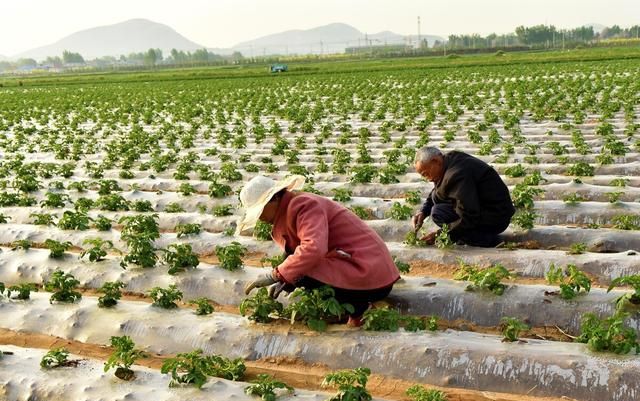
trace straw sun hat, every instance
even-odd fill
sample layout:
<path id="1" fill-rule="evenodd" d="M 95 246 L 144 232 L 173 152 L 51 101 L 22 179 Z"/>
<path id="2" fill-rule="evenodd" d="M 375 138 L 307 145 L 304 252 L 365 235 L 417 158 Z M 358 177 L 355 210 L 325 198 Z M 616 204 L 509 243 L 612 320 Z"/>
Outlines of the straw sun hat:
<path id="1" fill-rule="evenodd" d="M 280 181 L 276 181 L 270 178 L 259 175 L 247 182 L 240 192 L 239 198 L 242 206 L 245 212 L 243 216 L 239 221 L 236 231 L 236 235 L 240 235 L 242 231 L 255 227 L 256 224 L 266 205 L 273 196 L 282 189 L 293 190 L 297 190 L 302 188 L 305 182 L 305 177 L 300 175 L 291 175 Z"/>

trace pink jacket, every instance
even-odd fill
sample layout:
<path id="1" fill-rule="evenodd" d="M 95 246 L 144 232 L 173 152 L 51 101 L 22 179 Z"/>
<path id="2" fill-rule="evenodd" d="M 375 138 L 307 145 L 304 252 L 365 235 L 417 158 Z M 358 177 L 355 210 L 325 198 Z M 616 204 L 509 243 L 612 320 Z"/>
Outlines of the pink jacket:
<path id="1" fill-rule="evenodd" d="M 357 216 L 335 201 L 310 193 L 294 193 L 287 191 L 282 198 L 274 220 L 273 235 L 274 241 L 290 255 L 278 268 L 279 276 L 289 283 L 294 283 L 302 277 L 307 276 L 337 288 L 361 290 L 379 289 L 391 285 L 400 278 L 399 273 L 383 240 Z M 340 255 L 338 249 L 348 253 L 351 257 Z"/>

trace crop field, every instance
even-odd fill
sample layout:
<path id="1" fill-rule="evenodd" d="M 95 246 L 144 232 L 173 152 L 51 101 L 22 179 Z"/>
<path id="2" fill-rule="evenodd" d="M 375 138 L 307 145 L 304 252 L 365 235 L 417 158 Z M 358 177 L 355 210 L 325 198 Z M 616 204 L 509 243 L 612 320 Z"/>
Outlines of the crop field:
<path id="1" fill-rule="evenodd" d="M 640 399 L 640 169 L 640 60 L 611 57 L 607 60 L 496 63 L 423 66 L 399 60 L 375 71 L 340 69 L 339 65 L 311 74 L 192 77 L 188 71 L 156 80 L 120 80 L 69 76 L 57 83 L 43 79 L 0 88 L 0 332 L 0 399 L 115 399 L 140 400 L 259 399 L 397 399 L 421 401 L 464 400 L 547 400 L 632 401 Z M 237 192 L 258 173 L 278 180 L 293 173 L 306 176 L 305 190 L 342 202 L 382 237 L 403 276 L 387 299 L 366 313 L 363 328 L 330 323 L 346 310 L 322 290 L 271 300 L 263 290 L 244 295 L 244 285 L 278 264 L 281 253 L 265 223 L 246 235 L 234 236 L 235 222 L 241 214 Z M 433 186 L 413 170 L 415 150 L 425 145 L 470 153 L 493 165 L 508 186 L 517 212 L 497 249 L 453 244 L 445 234 L 429 247 L 412 234 L 411 219 Z M 434 229 L 428 222 L 421 235 Z"/>

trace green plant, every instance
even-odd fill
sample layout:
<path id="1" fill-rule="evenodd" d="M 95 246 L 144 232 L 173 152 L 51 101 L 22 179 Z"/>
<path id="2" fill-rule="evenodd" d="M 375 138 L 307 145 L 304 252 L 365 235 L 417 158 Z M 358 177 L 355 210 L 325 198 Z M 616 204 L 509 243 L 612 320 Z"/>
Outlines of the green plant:
<path id="1" fill-rule="evenodd" d="M 99 231 L 109 231 L 112 227 L 112 221 L 108 218 L 102 215 L 98 215 L 94 222 L 94 227 Z"/>
<path id="2" fill-rule="evenodd" d="M 528 175 L 523 179 L 522 184 L 529 186 L 532 186 L 539 185 L 542 181 L 547 182 L 548 180 L 542 177 L 540 171 L 534 171 L 532 174 Z"/>
<path id="3" fill-rule="evenodd" d="M 200 389 L 206 382 L 208 376 L 220 377 L 229 380 L 238 380 L 242 378 L 246 369 L 243 360 L 239 358 L 232 360 L 216 355 L 203 356 L 203 352 L 200 348 L 187 353 L 179 353 L 175 357 L 166 359 L 161 368 L 161 374 L 171 373 L 172 379 L 169 384 L 169 387 L 175 387 L 181 384 L 193 384 Z"/>
<path id="4" fill-rule="evenodd" d="M 249 315 L 247 319 L 260 323 L 267 323 L 273 320 L 273 316 L 279 316 L 283 311 L 283 304 L 269 296 L 267 288 L 264 287 L 259 289 L 253 297 L 245 298 L 241 303 L 239 309 L 242 316 Z"/>
<path id="5" fill-rule="evenodd" d="M 221 179 L 225 179 L 228 181 L 238 181 L 242 180 L 242 174 L 236 170 L 236 166 L 231 162 L 227 162 L 222 164 L 219 175 Z"/>
<path id="6" fill-rule="evenodd" d="M 366 310 L 363 315 L 363 327 L 365 330 L 380 331 L 397 331 L 400 326 L 401 317 L 399 312 L 395 309 L 391 309 L 384 307 L 386 308 L 375 308 Z"/>
<path id="7" fill-rule="evenodd" d="M 352 174 L 349 181 L 355 184 L 360 183 L 371 183 L 376 176 L 378 175 L 378 171 L 377 167 L 370 165 L 363 165 L 351 168 Z"/>
<path id="8" fill-rule="evenodd" d="M 406 234 L 403 243 L 409 246 L 416 247 L 423 247 L 427 245 L 426 242 L 422 241 L 419 237 L 418 235 L 415 231 L 411 231 Z"/>
<path id="9" fill-rule="evenodd" d="M 128 211 L 130 207 L 129 202 L 120 195 L 118 194 L 110 194 L 101 196 L 96 200 L 95 205 L 98 209 L 102 210 L 111 211 Z"/>
<path id="10" fill-rule="evenodd" d="M 187 235 L 199 235 L 202 229 L 201 225 L 197 223 L 187 223 L 185 224 L 177 224 L 174 228 L 177 235 L 177 239 Z"/>
<path id="11" fill-rule="evenodd" d="M 38 290 L 35 283 L 23 283 L 11 286 L 7 288 L 7 297 L 11 297 L 11 292 L 16 292 L 17 294 L 13 299 L 25 300 L 30 299 L 30 292 L 33 291 L 37 292 Z"/>
<path id="12" fill-rule="evenodd" d="M 534 227 L 534 223 L 538 215 L 538 214 L 531 210 L 519 210 L 512 216 L 512 223 L 513 223 L 522 229 L 526 230 L 530 230 Z"/>
<path id="13" fill-rule="evenodd" d="M 121 298 L 121 289 L 125 287 L 124 283 L 120 281 L 113 282 L 106 282 L 96 291 L 105 295 L 98 297 L 98 307 L 111 307 L 116 305 L 118 300 Z"/>
<path id="14" fill-rule="evenodd" d="M 135 200 L 131 205 L 131 209 L 137 212 L 150 212 L 154 211 L 154 209 L 150 201 L 148 200 Z"/>
<path id="15" fill-rule="evenodd" d="M 164 263 L 168 264 L 169 266 L 168 274 L 173 275 L 177 273 L 182 272 L 189 268 L 195 268 L 199 265 L 199 261 L 197 255 L 193 253 L 192 248 L 190 244 L 172 244 L 168 246 L 168 248 L 163 250 Z"/>
<path id="16" fill-rule="evenodd" d="M 86 192 L 87 188 L 87 182 L 85 181 L 75 181 L 67 185 L 67 189 L 70 190 L 75 190 L 78 192 Z"/>
<path id="17" fill-rule="evenodd" d="M 427 329 L 430 331 L 436 331 L 438 328 L 438 320 L 437 316 L 430 316 L 427 320 Z"/>
<path id="18" fill-rule="evenodd" d="M 340 303 L 334 298 L 335 292 L 330 286 L 323 286 L 312 290 L 308 290 L 301 288 L 296 288 L 291 295 L 292 303 L 283 310 L 283 315 L 288 316 L 292 323 L 297 320 L 304 322 L 311 329 L 317 331 L 324 331 L 327 326 L 326 319 L 336 317 L 340 319 L 344 313 L 354 313 L 353 305 Z"/>
<path id="19" fill-rule="evenodd" d="M 92 208 L 94 203 L 92 199 L 86 198 L 78 198 L 74 203 L 73 207 L 77 212 L 81 212 L 86 213 L 90 209 Z"/>
<path id="20" fill-rule="evenodd" d="M 135 344 L 129 336 L 112 336 L 110 339 L 111 347 L 115 349 L 104 365 L 104 372 L 108 371 L 114 367 L 116 367 L 115 376 L 123 380 L 131 380 L 135 378 L 135 374 L 130 368 L 137 359 L 146 357 L 146 354 L 141 350 L 135 349 Z"/>
<path id="21" fill-rule="evenodd" d="M 108 195 L 115 191 L 120 191 L 123 189 L 119 187 L 117 181 L 110 179 L 102 179 L 93 184 L 98 184 L 98 194 L 102 196 L 103 195 Z"/>
<path id="22" fill-rule="evenodd" d="M 421 199 L 420 192 L 416 190 L 412 191 L 407 191 L 405 194 L 405 201 L 410 204 L 415 205 L 419 204 L 421 203 Z"/>
<path id="23" fill-rule="evenodd" d="M 14 251 L 20 249 L 27 251 L 32 246 L 32 242 L 29 240 L 24 239 L 22 240 L 17 240 L 12 243 L 12 250 Z"/>
<path id="24" fill-rule="evenodd" d="M 68 211 L 64 211 L 63 215 L 58 222 L 57 226 L 61 229 L 66 230 L 86 230 L 90 228 L 89 222 L 92 220 L 85 212 L 81 211 L 75 212 L 67 210 Z"/>
<path id="25" fill-rule="evenodd" d="M 518 340 L 521 332 L 529 330 L 529 326 L 528 326 L 519 319 L 510 317 L 503 317 L 501 320 L 502 335 L 504 336 L 503 341 L 513 342 Z"/>
<path id="26" fill-rule="evenodd" d="M 613 227 L 617 229 L 624 230 L 640 230 L 640 216 L 634 215 L 617 215 L 612 218 Z"/>
<path id="27" fill-rule="evenodd" d="M 508 176 L 513 178 L 518 177 L 522 177 L 526 175 L 527 174 L 527 170 L 521 164 L 517 164 L 517 165 L 512 166 L 505 169 L 505 174 Z"/>
<path id="28" fill-rule="evenodd" d="M 180 213 L 185 211 L 185 210 L 179 203 L 175 202 L 171 202 L 166 205 L 165 206 L 163 211 L 166 213 Z"/>
<path id="29" fill-rule="evenodd" d="M 55 216 L 51 214 L 45 213 L 32 213 L 31 212 L 30 217 L 35 218 L 35 219 L 32 224 L 39 225 L 43 225 L 47 226 L 51 225 L 55 225 L 54 218 Z"/>
<path id="30" fill-rule="evenodd" d="M 50 250 L 49 258 L 59 258 L 63 257 L 65 251 L 69 249 L 72 245 L 70 241 L 61 242 L 51 239 L 47 239 L 44 244 L 46 248 Z"/>
<path id="31" fill-rule="evenodd" d="M 179 307 L 176 302 L 182 299 L 183 293 L 179 290 L 175 284 L 171 284 L 168 288 L 154 287 L 149 291 L 149 295 L 154 301 L 151 305 L 156 306 L 166 309 L 171 309 Z"/>
<path id="32" fill-rule="evenodd" d="M 534 203 L 534 197 L 546 192 L 542 189 L 533 187 L 523 183 L 518 183 L 514 188 L 512 192 L 512 198 L 514 206 L 519 209 L 533 209 Z"/>
<path id="33" fill-rule="evenodd" d="M 222 198 L 232 194 L 233 192 L 232 188 L 228 185 L 224 184 L 221 184 L 214 180 L 209 186 L 209 190 L 208 192 L 210 197 L 217 198 Z"/>
<path id="34" fill-rule="evenodd" d="M 449 227 L 447 224 L 443 224 L 441 228 L 437 232 L 435 240 L 435 244 L 437 248 L 442 249 L 448 249 L 452 248 L 454 244 L 449 235 Z"/>
<path id="35" fill-rule="evenodd" d="M 267 263 L 273 268 L 274 268 L 280 265 L 286 259 L 287 255 L 285 254 L 279 254 L 281 255 L 276 255 L 272 257 L 268 257 L 266 256 L 262 258 L 261 258 L 260 262 L 262 267 L 264 267 Z"/>
<path id="36" fill-rule="evenodd" d="M 339 202 L 347 202 L 351 200 L 352 198 L 352 192 L 350 189 L 346 188 L 334 188 L 332 191 L 333 195 L 334 194 L 332 199 Z"/>
<path id="37" fill-rule="evenodd" d="M 329 401 L 370 401 L 372 398 L 366 387 L 368 381 L 368 377 L 371 373 L 370 369 L 361 367 L 351 370 L 345 370 L 333 372 L 326 375 L 322 383 L 323 386 L 327 386 L 338 387 L 338 393 L 329 399 Z"/>
<path id="38" fill-rule="evenodd" d="M 189 304 L 198 306 L 197 307 L 195 314 L 196 312 L 196 315 L 206 315 L 210 314 L 214 312 L 214 308 L 211 304 L 209 299 L 205 297 L 199 297 L 201 298 L 194 299 L 190 301 L 189 300 Z"/>
<path id="39" fill-rule="evenodd" d="M 371 218 L 372 214 L 371 210 L 368 209 L 362 206 L 357 206 L 357 205 L 349 208 L 353 213 L 361 219 L 364 220 Z"/>
<path id="40" fill-rule="evenodd" d="M 232 209 L 233 211 L 233 206 L 229 204 L 223 204 L 225 205 L 220 205 L 213 208 L 212 214 L 217 217 L 229 216 L 233 214 Z"/>
<path id="41" fill-rule="evenodd" d="M 80 257 L 82 259 L 85 255 L 89 255 L 89 261 L 94 262 L 102 261 L 107 254 L 109 250 L 113 248 L 113 242 L 109 240 L 103 240 L 99 238 L 95 238 L 93 239 L 86 239 L 83 241 L 83 245 L 91 245 L 91 248 L 86 249 L 81 252 Z"/>
<path id="42" fill-rule="evenodd" d="M 4 215 L 6 214 L 0 213 L 0 224 L 4 224 L 8 223 L 8 222 L 11 218 L 11 217 Z"/>
<path id="43" fill-rule="evenodd" d="M 609 183 L 610 186 L 620 187 L 624 187 L 628 184 L 629 180 L 625 178 L 614 178 L 616 179 L 612 179 Z"/>
<path id="44" fill-rule="evenodd" d="M 272 240 L 272 235 L 271 237 L 273 227 L 272 224 L 258 220 L 253 230 L 253 234 L 256 239 L 263 241 L 268 241 Z"/>
<path id="45" fill-rule="evenodd" d="M 563 268 L 552 263 L 549 268 L 549 269 L 545 274 L 545 278 L 548 284 L 554 284 L 558 283 L 562 281 L 564 277 L 564 272 Z"/>
<path id="46" fill-rule="evenodd" d="M 631 305 L 637 308 L 640 304 L 640 275 L 631 275 L 629 276 L 622 276 L 617 278 L 613 280 L 607 290 L 608 293 L 614 288 L 620 286 L 627 285 L 632 287 L 634 291 L 633 293 L 627 293 L 619 297 L 616 301 L 617 306 L 618 310 L 623 310 L 627 305 Z"/>
<path id="47" fill-rule="evenodd" d="M 406 390 L 406 395 L 410 397 L 414 401 L 447 401 L 447 398 L 444 392 L 434 389 L 426 389 L 425 387 L 418 385 L 413 385 Z"/>
<path id="48" fill-rule="evenodd" d="M 564 203 L 570 206 L 574 206 L 578 204 L 583 201 L 585 201 L 583 197 L 577 193 L 572 193 L 572 194 L 564 196 L 563 199 Z"/>
<path id="49" fill-rule="evenodd" d="M 226 270 L 232 271 L 237 270 L 243 267 L 243 263 L 242 259 L 245 255 L 247 251 L 247 247 L 242 246 L 237 240 L 226 246 L 222 246 L 218 245 L 215 249 L 216 255 L 219 261 L 219 266 Z"/>
<path id="50" fill-rule="evenodd" d="M 56 208 L 60 208 L 64 207 L 66 202 L 71 201 L 68 195 L 63 193 L 45 192 L 45 199 L 40 202 L 40 205 L 44 207 Z"/>
<path id="51" fill-rule="evenodd" d="M 72 303 L 82 298 L 82 294 L 76 291 L 75 290 L 80 283 L 73 275 L 57 270 L 52 275 L 50 280 L 45 283 L 45 290 L 53 293 L 50 298 L 50 303 L 57 302 Z"/>
<path id="52" fill-rule="evenodd" d="M 583 254 L 587 249 L 587 244 L 583 243 L 573 243 L 575 244 L 571 244 L 570 249 L 567 253 L 570 255 L 574 255 Z"/>
<path id="53" fill-rule="evenodd" d="M 608 318 L 602 319 L 598 318 L 594 313 L 587 313 L 582 315 L 581 324 L 581 333 L 576 341 L 587 344 L 590 350 L 598 352 L 612 352 L 618 354 L 627 354 L 633 350 L 636 354 L 640 352 L 640 345 L 637 340 L 637 333 L 633 328 L 625 327 L 624 319 L 628 317 L 628 314 L 618 312 Z"/>
<path id="54" fill-rule="evenodd" d="M 394 262 L 400 273 L 409 273 L 410 269 L 410 265 L 409 264 L 398 259 L 394 256 L 393 259 Z"/>
<path id="55" fill-rule="evenodd" d="M 428 321 L 423 318 L 414 316 L 401 316 L 400 320 L 405 331 L 412 332 L 420 331 L 422 330 L 426 330 L 428 325 Z"/>
<path id="56" fill-rule="evenodd" d="M 179 187 L 178 192 L 182 194 L 184 196 L 189 196 L 196 192 L 196 190 L 191 184 L 187 183 L 181 183 Z"/>
<path id="57" fill-rule="evenodd" d="M 582 176 L 593 176 L 595 171 L 594 167 L 585 162 L 580 161 L 570 167 L 567 171 L 569 175 L 581 177 Z"/>
<path id="58" fill-rule="evenodd" d="M 294 393 L 294 388 L 282 382 L 275 380 L 271 375 L 265 374 L 258 374 L 257 379 L 252 381 L 252 384 L 245 388 L 245 392 L 247 395 L 258 396 L 264 401 L 275 401 L 277 396 L 274 390 L 280 389 L 284 389 L 287 393 L 292 394 Z"/>
<path id="59" fill-rule="evenodd" d="M 408 220 L 412 215 L 412 208 L 407 205 L 403 205 L 398 202 L 394 202 L 390 210 L 389 215 L 392 219 L 397 220 Z"/>
<path id="60" fill-rule="evenodd" d="M 40 367 L 47 369 L 69 366 L 73 366 L 77 365 L 77 361 L 72 360 L 68 360 L 69 352 L 63 347 L 58 347 L 50 350 L 43 356 L 40 362 Z"/>
<path id="61" fill-rule="evenodd" d="M 503 266 L 499 264 L 494 265 L 488 268 L 481 269 L 477 266 L 468 264 L 461 262 L 460 267 L 455 271 L 453 279 L 458 280 L 470 281 L 472 284 L 468 285 L 466 289 L 468 291 L 482 290 L 491 292 L 497 295 L 502 295 L 507 287 L 508 286 L 500 282 L 502 279 L 508 279 L 512 277 L 511 273 Z"/>
<path id="62" fill-rule="evenodd" d="M 158 256 L 156 255 L 153 241 L 160 237 L 159 231 L 158 218 L 157 214 L 145 215 L 124 216 L 118 222 L 123 225 L 121 233 L 121 239 L 127 243 L 129 252 L 120 263 L 121 267 L 126 268 L 127 264 L 132 263 L 146 268 L 155 266 Z"/>
<path id="63" fill-rule="evenodd" d="M 616 191 L 614 192 L 610 192 L 606 193 L 609 202 L 614 204 L 619 202 L 622 195 L 624 195 L 624 192 L 620 191 Z"/>
<path id="64" fill-rule="evenodd" d="M 546 277 L 549 284 L 555 284 L 559 283 L 560 287 L 560 297 L 567 300 L 573 299 L 582 292 L 586 293 L 590 292 L 591 286 L 591 281 L 585 273 L 577 269 L 577 267 L 572 264 L 568 264 L 564 272 L 560 273 L 556 267 L 552 265 Z"/>

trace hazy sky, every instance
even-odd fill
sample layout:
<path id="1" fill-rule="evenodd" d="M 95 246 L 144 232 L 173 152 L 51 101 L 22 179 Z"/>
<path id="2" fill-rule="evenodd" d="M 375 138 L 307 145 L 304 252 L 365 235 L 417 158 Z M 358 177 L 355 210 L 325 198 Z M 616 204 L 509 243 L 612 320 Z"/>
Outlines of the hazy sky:
<path id="1" fill-rule="evenodd" d="M 478 33 L 482 34 L 511 32 L 517 25 L 553 24 L 561 28 L 570 28 L 589 23 L 598 23 L 606 25 L 618 24 L 625 27 L 640 23 L 640 0 L 442 0 L 438 1 L 414 0 L 170 0 L 1 0 L 0 54 L 9 56 L 40 46 L 50 44 L 67 35 L 80 30 L 115 23 L 134 18 L 143 18 L 168 25 L 195 42 L 208 47 L 229 47 L 239 42 L 290 29 L 306 29 L 334 22 L 348 23 L 363 32 L 372 33 L 388 30 L 401 34 L 417 34 L 417 16 L 421 16 L 422 34 Z"/>

